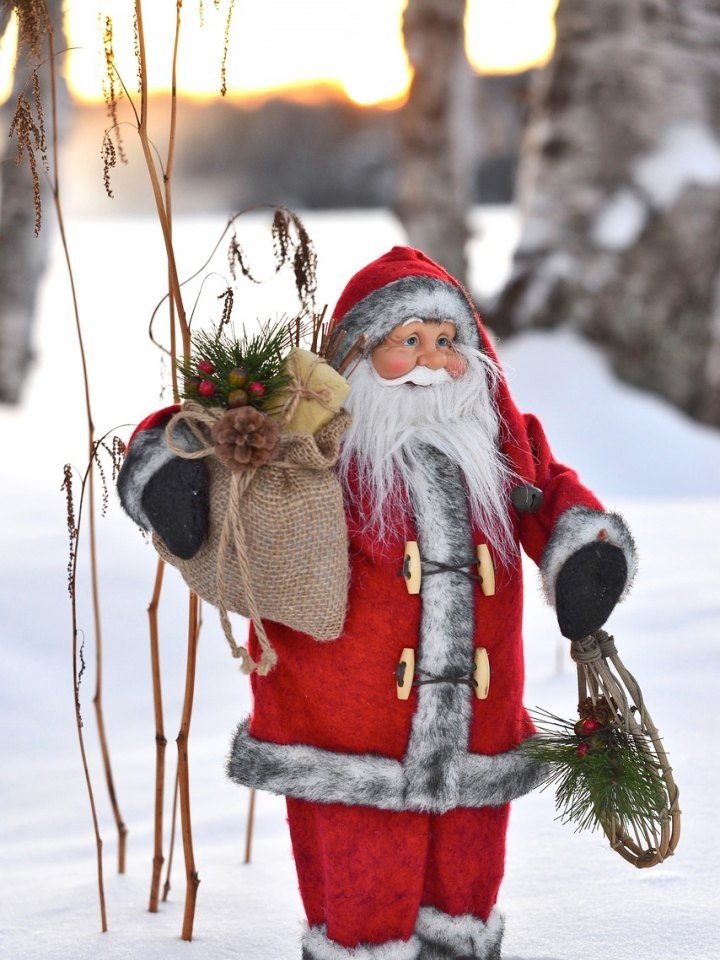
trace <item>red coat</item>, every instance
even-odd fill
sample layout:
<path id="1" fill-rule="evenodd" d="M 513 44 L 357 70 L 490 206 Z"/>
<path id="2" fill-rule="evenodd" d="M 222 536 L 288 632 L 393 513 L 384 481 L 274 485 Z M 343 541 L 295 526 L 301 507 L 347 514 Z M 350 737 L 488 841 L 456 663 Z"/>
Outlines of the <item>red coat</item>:
<path id="1" fill-rule="evenodd" d="M 341 637 L 325 644 L 276 623 L 264 623 L 270 640 L 278 655 L 278 666 L 266 677 L 253 676 L 254 707 L 250 721 L 239 726 L 229 762 L 230 776 L 238 782 L 302 799 L 363 804 L 390 809 L 417 809 L 442 812 L 453 807 L 503 803 L 530 790 L 537 783 L 537 770 L 514 748 L 534 730 L 523 705 L 522 574 L 519 555 L 513 567 L 502 566 L 495 558 L 496 595 L 484 597 L 478 583 L 453 573 L 425 578 L 422 595 L 410 596 L 401 574 L 405 539 L 418 540 L 422 556 L 442 561 L 473 555 L 475 546 L 486 541 L 482 530 L 469 524 L 461 477 L 440 454 L 427 451 L 437 458 L 439 488 L 415 508 L 415 529 L 401 531 L 384 550 L 359 529 L 356 515 L 347 514 L 350 543 L 351 577 L 347 618 Z M 614 515 L 603 514 L 600 502 L 580 483 L 575 472 L 555 462 L 538 420 L 526 415 L 503 446 L 521 477 L 543 490 L 542 509 L 532 514 L 513 512 L 516 539 L 538 564 L 545 551 L 550 576 L 564 557 L 609 526 L 611 540 L 622 540 Z M 395 672 L 403 649 L 415 648 L 417 665 L 437 675 L 456 676 L 471 673 L 474 647 L 485 647 L 489 656 L 491 679 L 488 699 L 477 700 L 469 686 L 444 683 L 416 687 L 406 701 L 397 698 Z M 451 533 L 453 544 L 436 543 L 437 522 Z M 260 654 L 251 631 L 250 647 L 254 658 Z"/>
<path id="2" fill-rule="evenodd" d="M 434 448 L 427 447 L 422 456 L 433 482 L 413 482 L 413 530 L 398 530 L 396 540 L 383 550 L 361 531 L 356 517 L 348 513 L 351 571 L 348 613 L 341 637 L 325 644 L 272 622 L 264 625 L 280 660 L 268 677 L 253 677 L 254 706 L 251 718 L 238 728 L 229 759 L 229 775 L 237 782 L 306 800 L 442 813 L 452 808 L 503 804 L 535 786 L 539 771 L 517 747 L 534 730 L 523 705 L 522 576 L 519 554 L 513 567 L 502 566 L 496 557 L 496 595 L 485 597 L 476 583 L 456 572 L 424 577 L 420 596 L 410 596 L 400 574 L 406 540 L 417 540 L 422 558 L 450 565 L 468 559 L 487 537 L 470 523 L 462 472 Z M 579 481 L 575 472 L 555 461 L 538 420 L 519 413 L 501 377 L 493 394 L 502 425 L 501 449 L 521 480 L 540 488 L 544 499 L 538 512 L 519 514 L 508 504 L 520 546 L 540 566 L 548 599 L 553 603 L 556 574 L 571 554 L 599 537 L 624 549 L 630 586 L 635 567 L 632 539 L 620 516 L 605 513 L 599 501 Z M 332 326 L 341 337 L 332 362 L 337 365 L 362 335 L 368 351 L 407 318 L 455 323 L 457 344 L 476 348 L 499 365 L 491 342 L 465 290 L 442 267 L 414 248 L 397 246 L 356 273 L 346 285 L 333 314 Z M 396 697 L 395 671 L 403 650 L 413 647 L 419 679 L 440 678 L 444 681 L 416 687 L 407 701 Z M 469 685 L 448 681 L 472 674 L 474 650 L 483 646 L 489 655 L 491 678 L 488 699 L 478 700 Z M 251 653 L 259 656 L 251 631 Z"/>

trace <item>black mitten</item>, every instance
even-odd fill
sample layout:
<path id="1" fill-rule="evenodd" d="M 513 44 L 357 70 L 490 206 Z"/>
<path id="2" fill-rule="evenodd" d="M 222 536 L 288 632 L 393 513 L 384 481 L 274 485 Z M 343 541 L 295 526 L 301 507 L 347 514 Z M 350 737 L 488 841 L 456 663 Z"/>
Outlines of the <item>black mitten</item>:
<path id="1" fill-rule="evenodd" d="M 144 488 L 141 499 L 143 509 L 154 530 L 170 552 L 181 559 L 190 559 L 198 552 L 207 534 L 209 522 L 209 480 L 207 466 L 204 460 L 190 460 L 175 457 L 154 473 Z"/>
<path id="2" fill-rule="evenodd" d="M 569 557 L 558 573 L 555 586 L 555 603 L 557 617 L 561 633 L 571 640 L 581 639 L 599 629 L 607 620 L 623 592 L 627 581 L 628 573 L 627 561 L 621 548 L 600 540 L 580 548 Z"/>
<path id="3" fill-rule="evenodd" d="M 118 476 L 117 487 L 122 506 L 132 519 L 148 533 L 156 533 L 170 552 L 181 559 L 190 559 L 197 553 L 207 535 L 209 526 L 209 472 L 204 459 L 192 460 L 174 455 L 165 442 L 164 426 L 141 431 L 134 437 Z M 176 432 L 176 440 L 189 450 L 194 449 L 196 442 L 188 430 L 181 426 Z"/>

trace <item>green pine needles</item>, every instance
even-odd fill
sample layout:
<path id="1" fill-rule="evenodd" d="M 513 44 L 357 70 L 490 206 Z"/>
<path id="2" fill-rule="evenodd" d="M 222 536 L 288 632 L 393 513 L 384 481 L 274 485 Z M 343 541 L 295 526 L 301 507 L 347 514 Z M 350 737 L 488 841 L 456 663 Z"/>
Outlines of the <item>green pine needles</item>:
<path id="1" fill-rule="evenodd" d="M 263 409 L 292 378 L 283 371 L 283 365 L 295 342 L 298 321 L 284 320 L 263 324 L 257 333 L 249 335 L 244 329 L 240 340 L 220 330 L 212 332 L 198 332 L 192 336 L 190 357 L 180 362 L 178 368 L 183 378 L 182 398 L 210 407 L 226 407 L 231 408 L 248 405 Z"/>
<path id="2" fill-rule="evenodd" d="M 577 831 L 603 829 L 608 836 L 645 838 L 652 839 L 659 836 L 661 822 L 668 816 L 668 801 L 660 769 L 648 747 L 643 744 L 642 738 L 625 731 L 613 722 L 602 725 L 591 719 L 580 720 L 576 724 L 539 709 L 533 717 L 538 729 L 537 735 L 524 742 L 523 748 L 531 758 L 548 766 L 543 789 L 554 785 L 556 805 L 561 822 L 574 824 Z"/>

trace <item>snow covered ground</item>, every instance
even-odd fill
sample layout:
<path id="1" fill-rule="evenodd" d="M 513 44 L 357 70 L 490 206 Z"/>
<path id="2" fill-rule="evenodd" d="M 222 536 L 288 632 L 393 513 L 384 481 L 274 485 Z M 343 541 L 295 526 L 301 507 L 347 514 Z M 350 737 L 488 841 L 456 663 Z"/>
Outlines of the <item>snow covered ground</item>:
<path id="1" fill-rule="evenodd" d="M 20 960 L 188 960 L 294 960 L 303 912 L 296 889 L 281 799 L 259 794 L 253 864 L 242 865 L 247 794 L 224 779 L 223 760 L 232 728 L 248 710 L 248 685 L 229 656 L 212 610 L 205 610 L 190 750 L 196 860 L 201 878 L 193 944 L 180 942 L 184 885 L 179 848 L 169 902 L 155 916 L 146 912 L 151 862 L 154 743 L 146 617 L 155 563 L 152 551 L 113 503 L 99 527 L 105 652 L 104 697 L 119 802 L 130 831 L 127 875 L 115 874 L 116 840 L 101 771 L 92 707 L 94 677 L 86 563 L 80 568 L 80 620 L 87 637 L 88 670 L 81 685 L 85 730 L 102 827 L 110 933 L 100 934 L 95 882 L 94 845 L 74 726 L 64 500 L 59 489 L 65 460 L 83 465 L 84 437 L 82 391 L 65 275 L 57 248 L 42 294 L 37 363 L 22 411 L 0 413 L 4 452 L 0 492 L 0 600 L 3 664 L 0 685 L 1 744 L 0 956 Z M 502 904 L 507 916 L 506 955 L 524 960 L 679 960 L 716 960 L 720 954 L 716 899 L 720 855 L 715 805 L 720 789 L 714 737 L 718 667 L 720 500 L 720 433 L 694 425 L 662 402 L 616 383 L 599 354 L 567 333 L 525 335 L 502 351 L 517 401 L 540 416 L 559 457 L 572 463 L 610 506 L 623 511 L 638 540 L 642 561 L 636 589 L 610 621 L 626 664 L 639 677 L 674 764 L 684 812 L 683 836 L 675 858 L 649 871 L 635 871 L 595 835 L 578 835 L 555 821 L 552 796 L 538 793 L 514 804 Z M 91 366 L 97 430 L 133 423 L 159 404 L 160 361 L 145 337 L 148 317 L 165 284 L 160 232 L 152 220 L 93 220 L 69 224 Z M 320 302 L 332 302 L 353 270 L 403 238 L 398 225 L 385 213 L 308 215 L 320 262 Z M 571 717 L 576 699 L 572 666 L 529 568 L 526 612 L 527 702 Z M 172 770 L 184 675 L 184 589 L 171 573 L 162 598 L 161 635 L 169 765 Z M 490 291 L 505 270 L 516 227 L 509 211 L 481 211 L 484 236 L 472 244 L 476 285 Z M 182 274 L 200 265 L 223 225 L 220 219 L 182 220 L 175 226 Z M 289 283 L 281 280 L 240 297 L 246 317 L 275 315 L 294 309 Z M 239 229 L 251 250 L 269 246 L 264 225 L 255 219 Z M 197 317 L 216 310 L 220 281 L 201 299 Z"/>

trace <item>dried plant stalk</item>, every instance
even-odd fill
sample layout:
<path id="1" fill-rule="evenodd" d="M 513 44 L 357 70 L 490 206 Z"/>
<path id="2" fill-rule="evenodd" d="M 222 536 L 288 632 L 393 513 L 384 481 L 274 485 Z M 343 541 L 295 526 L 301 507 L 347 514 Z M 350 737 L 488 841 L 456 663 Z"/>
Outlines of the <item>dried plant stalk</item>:
<path id="1" fill-rule="evenodd" d="M 169 893 L 171 889 L 171 874 L 173 861 L 176 830 L 178 801 L 179 785 L 179 766 L 176 762 L 176 770 L 171 819 L 171 831 L 166 876 L 163 888 L 163 893 L 162 898 L 163 902 L 167 901 Z"/>
<path id="2" fill-rule="evenodd" d="M 155 781 L 154 842 L 154 850 L 149 905 L 149 912 L 158 912 L 159 892 L 163 862 L 163 818 L 166 740 L 164 726 L 159 648 L 158 613 L 165 563 L 158 559 L 152 597 L 148 608 L 154 713 L 155 719 L 156 766 Z"/>
<path id="3" fill-rule="evenodd" d="M 248 865 L 251 861 L 252 844 L 254 829 L 254 820 L 256 796 L 256 790 L 252 787 L 250 791 L 248 813 L 246 827 L 245 855 L 244 862 Z"/>
<path id="4" fill-rule="evenodd" d="M 102 932 L 107 932 L 108 928 L 103 875 L 103 843 L 100 833 L 93 788 L 88 765 L 83 732 L 83 724 L 80 699 L 80 686 L 85 667 L 82 648 L 78 643 L 79 632 L 77 614 L 77 566 L 78 548 L 87 479 L 92 472 L 94 457 L 90 461 L 82 481 L 80 498 L 76 515 L 74 504 L 72 481 L 72 469 L 69 464 L 65 464 L 62 488 L 66 493 L 67 521 L 69 540 L 68 587 L 71 603 L 73 691 L 76 725 L 82 764 L 90 805 L 96 848 L 98 892 Z"/>
<path id="5" fill-rule="evenodd" d="M 88 496 L 90 557 L 93 611 L 95 629 L 97 671 L 94 703 L 109 794 L 118 829 L 118 859 L 120 872 L 124 871 L 126 828 L 120 813 L 113 781 L 102 710 L 102 641 L 101 637 L 95 523 L 96 512 L 94 482 L 94 465 L 97 459 L 98 445 L 95 441 L 88 374 L 75 281 L 66 233 L 60 194 L 58 135 L 58 113 L 56 49 L 54 27 L 46 0 L 29 0 L 23 3 L 11 3 L 18 17 L 20 44 L 26 47 L 36 60 L 40 62 L 46 46 L 50 95 L 52 131 L 52 169 L 48 163 L 43 110 L 37 69 L 31 74 L 32 96 L 35 107 L 35 120 L 27 99 L 21 95 L 10 131 L 17 133 L 20 152 L 26 153 L 33 174 L 36 215 L 36 232 L 40 229 L 41 207 L 35 154 L 39 153 L 43 165 L 47 171 L 71 290 L 74 316 L 81 359 L 88 433 L 88 469 L 83 481 L 82 497 Z M 89 782 L 84 745 L 81 738 L 81 755 L 90 793 L 98 845 L 98 869 L 103 930 L 107 929 L 102 882 L 101 842 L 97 830 L 93 798 Z M 74 605 L 74 570 L 73 566 L 73 601 Z M 76 641 L 73 636 L 74 658 Z"/>
<path id="6" fill-rule="evenodd" d="M 178 756 L 179 801 L 186 874 L 186 895 L 182 931 L 182 939 L 186 941 L 192 940 L 197 892 L 200 882 L 194 859 L 192 836 L 188 747 L 194 693 L 199 625 L 199 601 L 196 593 L 190 592 L 188 622 L 188 642 L 185 693 L 180 730 L 177 738 Z"/>

